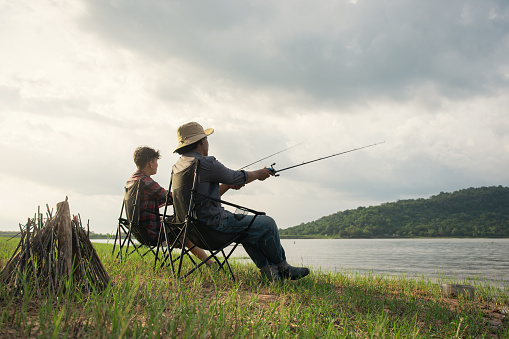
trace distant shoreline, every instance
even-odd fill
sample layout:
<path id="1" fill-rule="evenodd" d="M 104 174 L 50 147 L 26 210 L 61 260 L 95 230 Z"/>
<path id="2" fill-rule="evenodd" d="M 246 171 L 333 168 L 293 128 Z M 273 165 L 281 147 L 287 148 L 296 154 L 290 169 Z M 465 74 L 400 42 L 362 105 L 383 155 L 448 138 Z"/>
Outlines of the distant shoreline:
<path id="1" fill-rule="evenodd" d="M 335 237 L 315 236 L 311 235 L 295 236 L 290 236 L 280 235 L 280 239 L 340 239 L 344 240 L 353 239 L 505 239 L 509 237 L 402 237 L 398 236 L 378 237 Z M 115 235 L 109 234 L 101 234 L 91 233 L 89 239 L 110 239 L 114 240 Z M 20 233 L 13 231 L 0 231 L 0 237 L 11 238 L 20 238 Z"/>

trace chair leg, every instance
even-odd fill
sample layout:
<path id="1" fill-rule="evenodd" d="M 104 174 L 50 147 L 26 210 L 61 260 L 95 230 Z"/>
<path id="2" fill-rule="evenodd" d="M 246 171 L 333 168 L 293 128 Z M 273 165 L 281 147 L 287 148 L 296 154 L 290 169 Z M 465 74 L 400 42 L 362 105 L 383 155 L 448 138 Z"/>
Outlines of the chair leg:
<path id="1" fill-rule="evenodd" d="M 123 246 L 124 244 L 122 240 L 122 236 L 120 230 L 119 231 L 119 254 L 118 252 L 117 259 L 120 255 L 120 262 L 123 262 L 122 252 Z"/>
<path id="2" fill-rule="evenodd" d="M 227 257 L 224 251 L 224 246 L 222 249 L 216 250 L 210 250 L 210 254 L 207 258 L 197 265 L 195 264 L 196 265 L 181 278 L 185 278 L 194 272 L 206 263 L 209 259 L 214 259 L 215 261 L 219 266 L 218 270 L 221 270 L 226 271 L 224 267 L 225 266 L 227 267 L 234 282 L 236 281 L 235 276 L 228 261 L 228 258 L 234 250 L 230 251 L 229 255 Z M 222 253 L 225 260 L 221 261 L 217 258 L 217 254 L 221 253 L 220 252 Z"/>
<path id="3" fill-rule="evenodd" d="M 233 251 L 233 249 L 228 256 L 225 255 L 224 250 L 221 250 L 222 253 L 225 259 L 224 260 L 228 268 L 234 282 L 235 282 L 235 277 L 228 260 L 228 258 Z"/>
<path id="4" fill-rule="evenodd" d="M 182 250 L 180 255 L 177 276 L 180 276 L 182 271 L 182 266 L 185 254 L 186 255 L 187 255 L 193 264 L 194 265 L 196 266 L 196 263 L 189 253 L 192 248 L 197 245 L 195 245 L 189 249 L 185 250 L 185 245 L 187 242 L 188 237 L 187 239 L 188 224 L 184 226 L 183 230 L 184 234 L 183 239 L 181 242 L 178 237 L 177 239 L 181 244 Z"/>
<path id="5" fill-rule="evenodd" d="M 191 274 L 205 264 L 212 256 L 212 255 L 205 260 L 204 260 L 198 264 L 196 264 L 193 260 L 194 267 L 182 277 L 183 279 L 190 275 Z"/>
<path id="6" fill-rule="evenodd" d="M 162 267 L 167 263 L 165 262 L 169 259 L 170 263 L 169 264 L 171 267 L 172 273 L 175 273 L 175 269 L 173 264 L 173 260 L 171 248 L 173 248 L 174 244 L 170 244 L 168 233 L 165 227 L 163 229 L 163 233 L 160 233 L 160 237 L 158 241 L 158 252 L 160 245 L 162 248 L 161 242 L 161 238 L 164 234 L 164 238 L 166 243 L 166 249 L 161 249 L 162 255 L 162 257 L 160 267 Z M 159 258 L 156 258 L 156 264 L 158 259 Z"/>
<path id="7" fill-rule="evenodd" d="M 114 246 L 112 252 L 112 256 L 115 252 L 115 249 L 119 233 L 120 229 L 119 230 L 120 226 L 117 226 L 116 236 L 115 237 Z"/>
<path id="8" fill-rule="evenodd" d="M 160 241 L 161 237 L 161 233 L 159 233 L 158 241 L 157 246 L 157 247 L 154 260 L 154 270 L 155 270 L 157 266 L 157 262 L 159 253 L 159 247 L 161 242 Z"/>
<path id="9" fill-rule="evenodd" d="M 175 269 L 173 257 L 172 252 L 173 247 L 174 249 L 174 243 L 171 244 L 171 248 L 170 245 L 170 243 L 167 231 L 165 229 L 165 235 L 167 247 L 166 250 L 165 259 L 163 263 L 161 264 L 164 264 L 169 258 L 169 263 L 173 274 L 175 274 Z"/>

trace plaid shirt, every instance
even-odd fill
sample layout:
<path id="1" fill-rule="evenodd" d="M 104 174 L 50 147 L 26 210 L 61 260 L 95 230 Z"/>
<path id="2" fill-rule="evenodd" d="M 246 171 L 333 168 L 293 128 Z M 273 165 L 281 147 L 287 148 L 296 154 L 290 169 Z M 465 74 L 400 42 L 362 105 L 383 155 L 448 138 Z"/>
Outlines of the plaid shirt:
<path id="1" fill-rule="evenodd" d="M 139 178 L 140 182 L 139 192 L 141 212 L 139 221 L 141 226 L 146 228 L 150 238 L 154 240 L 158 238 L 160 226 L 159 206 L 165 203 L 167 191 L 159 185 L 159 184 L 139 170 L 138 170 L 129 178 L 126 184 L 126 188 L 131 187 Z M 146 212 L 148 211 L 154 212 L 155 213 Z"/>

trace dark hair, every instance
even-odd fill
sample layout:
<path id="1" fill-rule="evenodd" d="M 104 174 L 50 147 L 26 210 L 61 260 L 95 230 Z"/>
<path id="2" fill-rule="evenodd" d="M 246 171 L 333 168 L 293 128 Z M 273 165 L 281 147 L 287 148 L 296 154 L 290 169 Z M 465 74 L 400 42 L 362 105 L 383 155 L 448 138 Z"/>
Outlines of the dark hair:
<path id="1" fill-rule="evenodd" d="M 175 151 L 177 153 L 181 155 L 191 151 L 197 148 L 198 145 L 202 139 L 199 140 L 189 145 L 184 146 L 181 148 Z"/>
<path id="2" fill-rule="evenodd" d="M 141 169 L 145 167 L 149 162 L 160 158 L 160 154 L 159 151 L 149 147 L 145 146 L 141 146 L 137 148 L 136 147 L 133 158 L 135 163 L 139 169 Z"/>

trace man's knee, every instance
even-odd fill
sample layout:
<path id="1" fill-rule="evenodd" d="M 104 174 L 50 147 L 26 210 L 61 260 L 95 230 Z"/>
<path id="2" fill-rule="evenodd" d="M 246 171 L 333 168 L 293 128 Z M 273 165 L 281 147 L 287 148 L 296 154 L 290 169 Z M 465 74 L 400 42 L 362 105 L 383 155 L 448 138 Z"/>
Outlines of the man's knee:
<path id="1" fill-rule="evenodd" d="M 271 217 L 266 215 L 261 217 L 263 217 L 263 222 L 266 228 L 272 231 L 273 232 L 278 232 L 278 228 L 276 223 L 274 219 Z"/>

